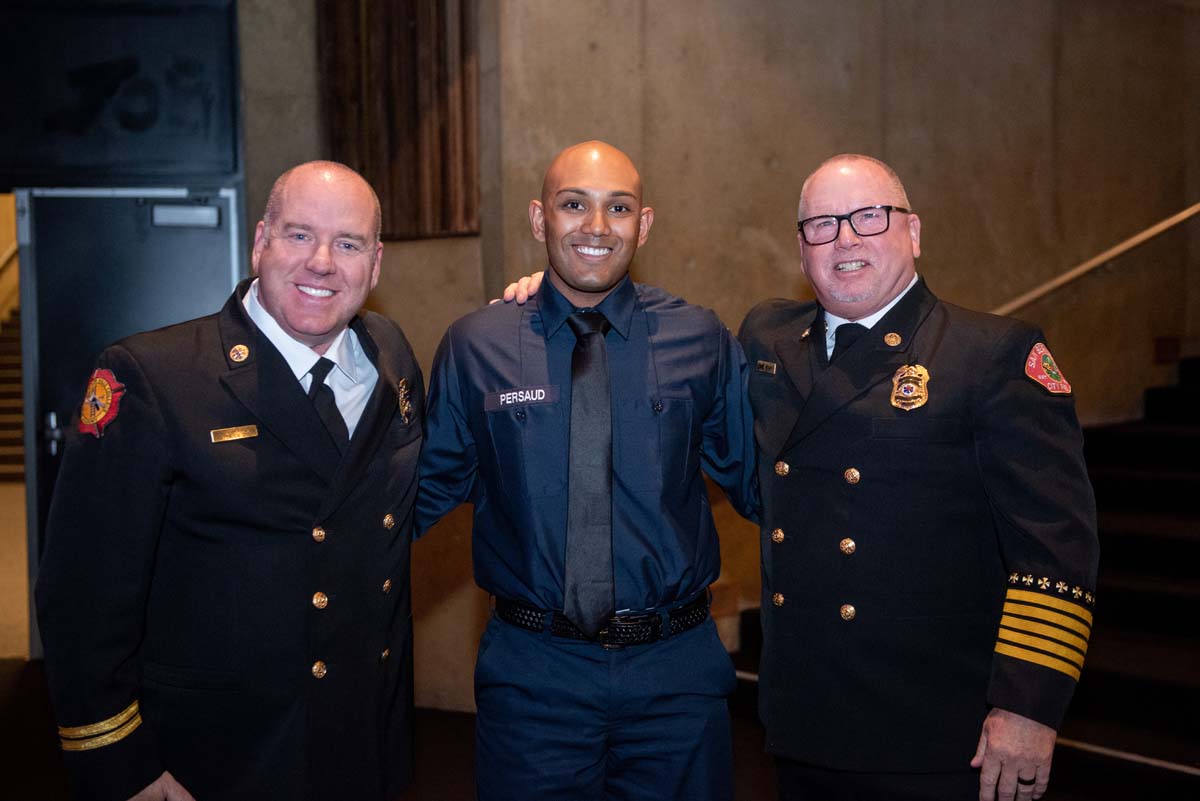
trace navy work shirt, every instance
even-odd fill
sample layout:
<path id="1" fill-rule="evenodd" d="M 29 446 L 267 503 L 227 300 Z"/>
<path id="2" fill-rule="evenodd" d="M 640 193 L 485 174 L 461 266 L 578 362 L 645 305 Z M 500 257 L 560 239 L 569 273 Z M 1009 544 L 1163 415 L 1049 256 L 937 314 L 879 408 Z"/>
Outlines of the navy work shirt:
<path id="1" fill-rule="evenodd" d="M 700 467 L 724 488 L 737 510 L 752 515 L 755 503 L 752 417 L 747 398 L 747 367 L 740 346 L 712 311 L 691 305 L 656 288 L 633 283 L 628 277 L 597 307 L 612 324 L 606 336 L 611 391 L 613 438 L 613 559 L 616 609 L 649 609 L 686 600 L 705 589 L 719 574 L 719 546 Z M 431 377 L 416 515 L 418 537 L 462 501 L 474 503 L 473 559 L 476 583 L 491 594 L 549 609 L 562 609 L 567 497 L 572 352 L 577 339 L 566 322 L 574 307 L 546 280 L 527 305 L 495 304 L 465 316 L 451 325 L 439 346 Z"/>

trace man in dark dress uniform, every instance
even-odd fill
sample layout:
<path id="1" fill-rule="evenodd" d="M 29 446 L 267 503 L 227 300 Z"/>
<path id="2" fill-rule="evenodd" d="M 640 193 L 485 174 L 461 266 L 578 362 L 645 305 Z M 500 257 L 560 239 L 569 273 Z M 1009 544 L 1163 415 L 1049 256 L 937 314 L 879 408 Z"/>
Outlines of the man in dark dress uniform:
<path id="1" fill-rule="evenodd" d="M 1098 553 L 1094 505 L 1069 383 L 1054 363 L 1040 330 L 1019 321 L 972 312 L 938 300 L 915 272 L 921 227 L 893 170 L 872 158 L 847 154 L 827 161 L 805 182 L 800 202 L 799 248 L 817 303 L 769 300 L 750 311 L 739 333 L 749 364 L 763 506 L 762 534 L 764 651 L 760 674 L 760 705 L 770 752 L 777 756 L 782 799 L 1037 799 L 1046 789 L 1055 738 L 1082 667 L 1092 620 Z"/>
<path id="2" fill-rule="evenodd" d="M 480 799 L 628 799 L 696 801 L 732 799 L 730 727 L 726 701 L 736 679 L 708 612 L 707 588 L 719 574 L 719 548 L 700 467 L 728 492 L 735 506 L 750 514 L 754 466 L 751 422 L 745 395 L 746 365 L 736 341 L 712 313 L 629 279 L 628 266 L 649 232 L 654 211 L 642 205 L 641 179 L 626 155 L 602 142 L 587 142 L 563 151 L 546 174 L 541 197 L 529 204 L 532 232 L 548 251 L 549 278 L 527 306 L 497 305 L 472 313 L 450 326 L 431 371 L 427 441 L 421 460 L 418 532 L 466 499 L 474 503 L 473 553 L 476 582 L 496 598 L 495 613 L 481 641 L 475 676 L 477 793 Z"/>
<path id="3" fill-rule="evenodd" d="M 52 507 L 36 596 L 49 680 L 63 749 L 81 799 L 397 799 L 411 771 L 411 631 L 408 571 L 417 460 L 422 436 L 422 376 L 401 329 L 380 315 L 358 312 L 380 271 L 379 203 L 366 181 L 341 164 L 315 162 L 295 167 L 277 180 L 255 235 L 252 262 L 258 279 L 242 283 L 220 313 L 123 340 L 102 352 L 69 440 Z"/>

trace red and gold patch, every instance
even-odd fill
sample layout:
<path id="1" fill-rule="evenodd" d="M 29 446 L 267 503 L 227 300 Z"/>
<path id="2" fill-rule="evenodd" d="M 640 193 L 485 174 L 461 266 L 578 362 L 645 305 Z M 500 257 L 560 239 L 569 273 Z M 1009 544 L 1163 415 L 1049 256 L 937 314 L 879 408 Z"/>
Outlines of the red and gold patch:
<path id="1" fill-rule="evenodd" d="M 1025 374 L 1053 394 L 1071 394 L 1071 386 L 1062 374 L 1046 346 L 1039 341 L 1033 346 L 1025 362 Z"/>
<path id="2" fill-rule="evenodd" d="M 120 400 L 126 389 L 109 369 L 95 369 L 89 381 L 81 408 L 78 430 L 82 433 L 87 433 L 99 438 L 103 435 L 104 431 L 118 416 Z"/>

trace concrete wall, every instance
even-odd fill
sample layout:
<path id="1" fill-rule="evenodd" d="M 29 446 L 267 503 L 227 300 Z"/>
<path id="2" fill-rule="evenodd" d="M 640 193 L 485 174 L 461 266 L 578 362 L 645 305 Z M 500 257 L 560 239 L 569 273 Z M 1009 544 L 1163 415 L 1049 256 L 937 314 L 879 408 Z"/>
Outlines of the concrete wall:
<path id="1" fill-rule="evenodd" d="M 1125 0 L 1015 0 L 999 5 L 955 0 L 745 0 L 604 0 L 581 5 L 553 0 L 480 0 L 482 234 L 479 238 L 386 245 L 383 281 L 369 303 L 399 319 L 426 365 L 446 323 L 496 293 L 507 280 L 544 266 L 544 250 L 529 237 L 525 210 L 552 155 L 563 146 L 596 136 L 624 148 L 640 164 L 657 221 L 634 274 L 716 310 L 734 329 L 752 303 L 769 296 L 809 297 L 795 254 L 795 203 L 802 180 L 824 157 L 851 149 L 881 156 L 898 169 L 923 220 L 923 256 L 917 267 L 941 297 L 973 308 L 990 309 L 1200 198 L 1200 12 L 1194 4 Z M 1075 387 L 1085 423 L 1137 417 L 1143 387 L 1172 379 L 1172 368 L 1151 364 L 1153 337 L 1200 335 L 1200 270 L 1186 267 L 1200 252 L 1200 223 L 1193 223 L 1018 314 L 1045 327 L 1056 358 Z M 241 3 L 248 207 L 255 220 L 273 176 L 291 163 L 320 155 L 312 0 Z M 471 661 L 487 603 L 470 579 L 468 510 L 463 509 L 414 547 L 418 704 L 470 709 Z M 757 603 L 757 551 L 755 530 L 718 504 L 725 575 L 740 605 Z"/>
<path id="2" fill-rule="evenodd" d="M 1084 0 L 1025 0 L 991 5 L 941 0 L 853 0 L 837 4 L 769 0 L 732 4 L 716 0 L 610 1 L 572 14 L 553 0 L 510 0 L 499 4 L 503 217 L 512 227 L 484 245 L 504 252 L 503 275 L 519 275 L 545 260 L 519 226 L 547 159 L 558 147 L 589 136 L 611 139 L 640 163 L 657 216 L 654 231 L 634 270 L 639 277 L 716 309 L 732 328 L 755 301 L 772 295 L 809 296 L 795 256 L 795 201 L 803 177 L 825 157 L 843 150 L 861 150 L 889 160 L 904 178 L 925 226 L 921 270 L 939 296 L 966 306 L 990 309 L 1200 198 L 1196 198 L 1197 139 L 1196 74 L 1196 9 L 1163 3 Z M 1189 234 L 1180 234 L 1019 314 L 1046 327 L 1058 361 L 1077 387 L 1081 415 L 1088 423 L 1137 417 L 1144 385 L 1170 380 L 1170 368 L 1150 366 L 1154 336 L 1189 334 L 1184 272 Z M 1110 335 L 1120 318 L 1121 337 Z"/>

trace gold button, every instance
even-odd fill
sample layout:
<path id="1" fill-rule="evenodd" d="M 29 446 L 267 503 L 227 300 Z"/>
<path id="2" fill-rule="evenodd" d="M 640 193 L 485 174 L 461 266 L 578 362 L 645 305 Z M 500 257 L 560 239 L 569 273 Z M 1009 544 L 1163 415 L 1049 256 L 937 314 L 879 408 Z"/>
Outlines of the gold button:
<path id="1" fill-rule="evenodd" d="M 390 654 L 390 648 L 386 648 L 381 652 L 380 659 L 381 661 L 385 661 L 389 658 Z"/>
<path id="2" fill-rule="evenodd" d="M 854 606 L 850 604 L 843 604 L 840 608 L 840 614 L 842 619 L 848 621 L 853 620 L 856 616 L 856 610 Z"/>
<path id="3" fill-rule="evenodd" d="M 887 345 L 894 347 L 902 343 L 902 337 L 898 334 L 894 332 L 889 332 L 884 336 L 884 340 Z"/>
<path id="4" fill-rule="evenodd" d="M 318 591 L 312 597 L 312 605 L 317 609 L 324 609 L 328 606 L 329 600 L 325 593 Z"/>
<path id="5" fill-rule="evenodd" d="M 319 543 L 324 541 L 326 537 L 326 531 L 321 527 L 320 526 L 312 528 L 312 537 L 315 541 Z"/>
<path id="6" fill-rule="evenodd" d="M 392 585 L 390 578 L 385 580 L 382 586 L 382 590 L 385 594 L 390 592 Z"/>
<path id="7" fill-rule="evenodd" d="M 315 678 L 320 679 L 324 678 L 327 674 L 327 669 L 326 665 L 323 661 L 319 660 L 314 662 L 311 669 L 312 674 Z"/>
<path id="8" fill-rule="evenodd" d="M 785 540 L 785 536 L 784 531 L 780 528 L 775 528 L 772 533 L 771 537 L 773 542 L 777 544 L 781 543 Z"/>
<path id="9" fill-rule="evenodd" d="M 845 470 L 843 474 L 845 481 L 851 485 L 855 485 L 859 483 L 861 479 L 861 472 L 857 469 L 852 467 Z"/>
<path id="10" fill-rule="evenodd" d="M 780 607 L 785 603 L 785 596 L 781 593 L 775 592 L 772 599 L 775 606 Z"/>
<path id="11" fill-rule="evenodd" d="M 847 555 L 853 554 L 856 550 L 856 544 L 854 540 L 850 538 L 845 538 L 840 541 L 839 546 L 840 551 Z"/>
<path id="12" fill-rule="evenodd" d="M 393 529 L 395 525 L 395 519 L 393 514 L 389 513 L 384 516 L 383 520 L 383 524 L 386 529 Z"/>
<path id="13" fill-rule="evenodd" d="M 249 348 L 243 344 L 237 344 L 230 349 L 229 354 L 230 360 L 236 363 L 240 363 L 246 360 L 249 355 Z"/>
<path id="14" fill-rule="evenodd" d="M 774 466 L 774 469 L 777 475 L 782 476 L 786 476 L 790 471 L 790 465 L 783 461 L 777 461 Z"/>

